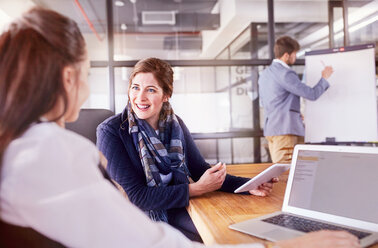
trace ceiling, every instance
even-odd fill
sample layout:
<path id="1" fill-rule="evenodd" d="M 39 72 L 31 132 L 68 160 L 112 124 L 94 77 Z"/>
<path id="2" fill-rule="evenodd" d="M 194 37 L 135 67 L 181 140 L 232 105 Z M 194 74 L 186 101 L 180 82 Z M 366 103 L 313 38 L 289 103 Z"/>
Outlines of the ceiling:
<path id="1" fill-rule="evenodd" d="M 121 59 L 140 59 L 137 57 L 156 56 L 166 59 L 197 58 L 215 58 L 224 48 L 228 46 L 252 23 L 259 24 L 258 29 L 257 44 L 259 50 L 264 50 L 267 46 L 267 0 L 112 0 L 113 7 L 114 39 L 115 52 Z M 10 1 L 0 0 L 0 7 L 8 14 L 22 8 L 16 6 L 15 3 L 21 3 L 17 6 L 37 5 L 55 10 L 75 20 L 86 38 L 90 49 L 104 51 L 97 51 L 100 59 L 106 58 L 106 31 L 107 27 L 106 0 L 14 0 Z M 275 27 L 276 35 L 288 34 L 298 39 L 301 44 L 308 46 L 320 37 L 326 37 L 328 18 L 327 12 L 328 0 L 275 0 Z M 376 1 L 369 0 L 349 1 L 348 2 L 363 12 L 362 6 L 366 4 L 367 9 L 377 10 Z M 248 52 L 250 36 L 246 35 L 245 39 L 237 45 L 241 52 Z M 90 22 L 86 22 L 85 14 Z M 10 14 L 11 18 L 16 15 Z"/>
<path id="2" fill-rule="evenodd" d="M 163 35 L 162 42 L 163 49 L 170 50 L 178 48 L 181 49 L 202 49 L 202 41 L 201 32 L 205 30 L 216 30 L 220 25 L 220 17 L 219 13 L 213 13 L 218 0 L 113 0 L 113 12 L 114 34 L 139 35 Z M 36 5 L 41 6 L 55 10 L 75 20 L 83 33 L 92 33 L 93 31 L 85 20 L 83 12 L 86 14 L 95 31 L 102 37 L 106 34 L 106 0 L 32 0 Z M 81 5 L 83 11 L 79 10 Z"/>
<path id="3" fill-rule="evenodd" d="M 113 0 L 113 19 L 115 31 L 128 33 L 139 32 L 149 33 L 170 32 L 198 32 L 204 30 L 213 30 L 219 28 L 219 13 L 212 13 L 214 7 L 217 3 L 217 0 Z M 71 0 L 32 0 L 36 5 L 46 7 L 60 12 L 72 18 L 80 25 L 82 32 L 92 32 L 85 21 L 77 3 L 78 2 L 98 32 L 105 33 L 106 23 L 106 0 L 81 0 L 77 1 Z M 174 23 L 168 24 L 159 24 L 159 17 L 164 18 L 173 12 Z M 153 14 L 156 19 L 156 24 L 143 23 L 143 14 Z M 126 30 L 121 29 L 122 24 L 128 25 Z"/>

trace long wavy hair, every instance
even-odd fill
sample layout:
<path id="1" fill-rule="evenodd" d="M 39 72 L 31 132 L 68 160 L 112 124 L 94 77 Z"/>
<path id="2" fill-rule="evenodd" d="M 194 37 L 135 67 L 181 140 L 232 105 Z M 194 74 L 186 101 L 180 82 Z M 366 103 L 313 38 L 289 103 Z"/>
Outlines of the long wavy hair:
<path id="1" fill-rule="evenodd" d="M 64 110 L 57 119 L 61 118 L 66 112 L 68 103 L 67 95 L 63 83 L 63 68 L 69 65 L 74 65 L 85 60 L 86 56 L 85 42 L 76 22 L 56 12 L 41 8 L 34 8 L 23 14 L 21 18 L 10 24 L 8 30 L 1 34 L 0 39 L 0 174 L 3 161 L 4 152 L 10 142 L 24 133 L 32 123 L 38 121 L 40 117 L 54 108 L 58 100 L 62 100 L 64 104 Z"/>

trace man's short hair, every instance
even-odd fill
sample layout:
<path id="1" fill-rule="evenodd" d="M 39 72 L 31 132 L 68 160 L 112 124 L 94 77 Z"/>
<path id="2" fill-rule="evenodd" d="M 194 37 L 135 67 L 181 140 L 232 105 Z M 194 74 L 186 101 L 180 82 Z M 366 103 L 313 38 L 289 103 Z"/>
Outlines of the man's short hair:
<path id="1" fill-rule="evenodd" d="M 288 36 L 283 36 L 281 37 L 280 37 L 276 40 L 274 48 L 274 53 L 276 58 L 280 58 L 286 53 L 290 54 L 299 50 L 300 48 L 300 47 L 299 43 L 295 40 Z"/>

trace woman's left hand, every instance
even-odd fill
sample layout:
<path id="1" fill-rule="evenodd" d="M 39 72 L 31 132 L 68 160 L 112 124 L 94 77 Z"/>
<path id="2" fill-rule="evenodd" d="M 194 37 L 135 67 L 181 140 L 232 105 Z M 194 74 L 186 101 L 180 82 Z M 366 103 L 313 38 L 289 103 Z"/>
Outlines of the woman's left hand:
<path id="1" fill-rule="evenodd" d="M 271 193 L 273 188 L 273 184 L 279 181 L 279 178 L 275 177 L 276 178 L 272 178 L 271 181 L 262 184 L 257 187 L 259 188 L 252 190 L 250 190 L 249 193 L 256 196 L 263 196 L 261 197 L 267 196 Z"/>

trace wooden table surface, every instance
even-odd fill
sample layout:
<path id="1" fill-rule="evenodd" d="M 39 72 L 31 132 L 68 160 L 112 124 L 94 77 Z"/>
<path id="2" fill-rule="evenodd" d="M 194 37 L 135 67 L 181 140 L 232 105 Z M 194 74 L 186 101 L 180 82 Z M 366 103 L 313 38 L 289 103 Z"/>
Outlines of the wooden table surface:
<path id="1" fill-rule="evenodd" d="M 239 232 L 228 228 L 229 225 L 252 218 L 278 211 L 281 209 L 285 191 L 288 174 L 287 172 L 280 176 L 280 181 L 276 183 L 270 196 L 266 197 L 260 197 L 256 196 L 235 194 L 220 192 L 213 192 L 197 197 L 191 198 L 187 209 L 193 221 L 203 240 L 206 245 L 217 244 L 236 244 L 243 243 L 262 242 L 263 240 L 256 237 Z M 247 177 L 253 177 L 272 164 L 244 164 L 242 165 L 227 165 L 227 171 L 229 174 Z M 370 247 L 378 248 L 378 244 Z"/>

